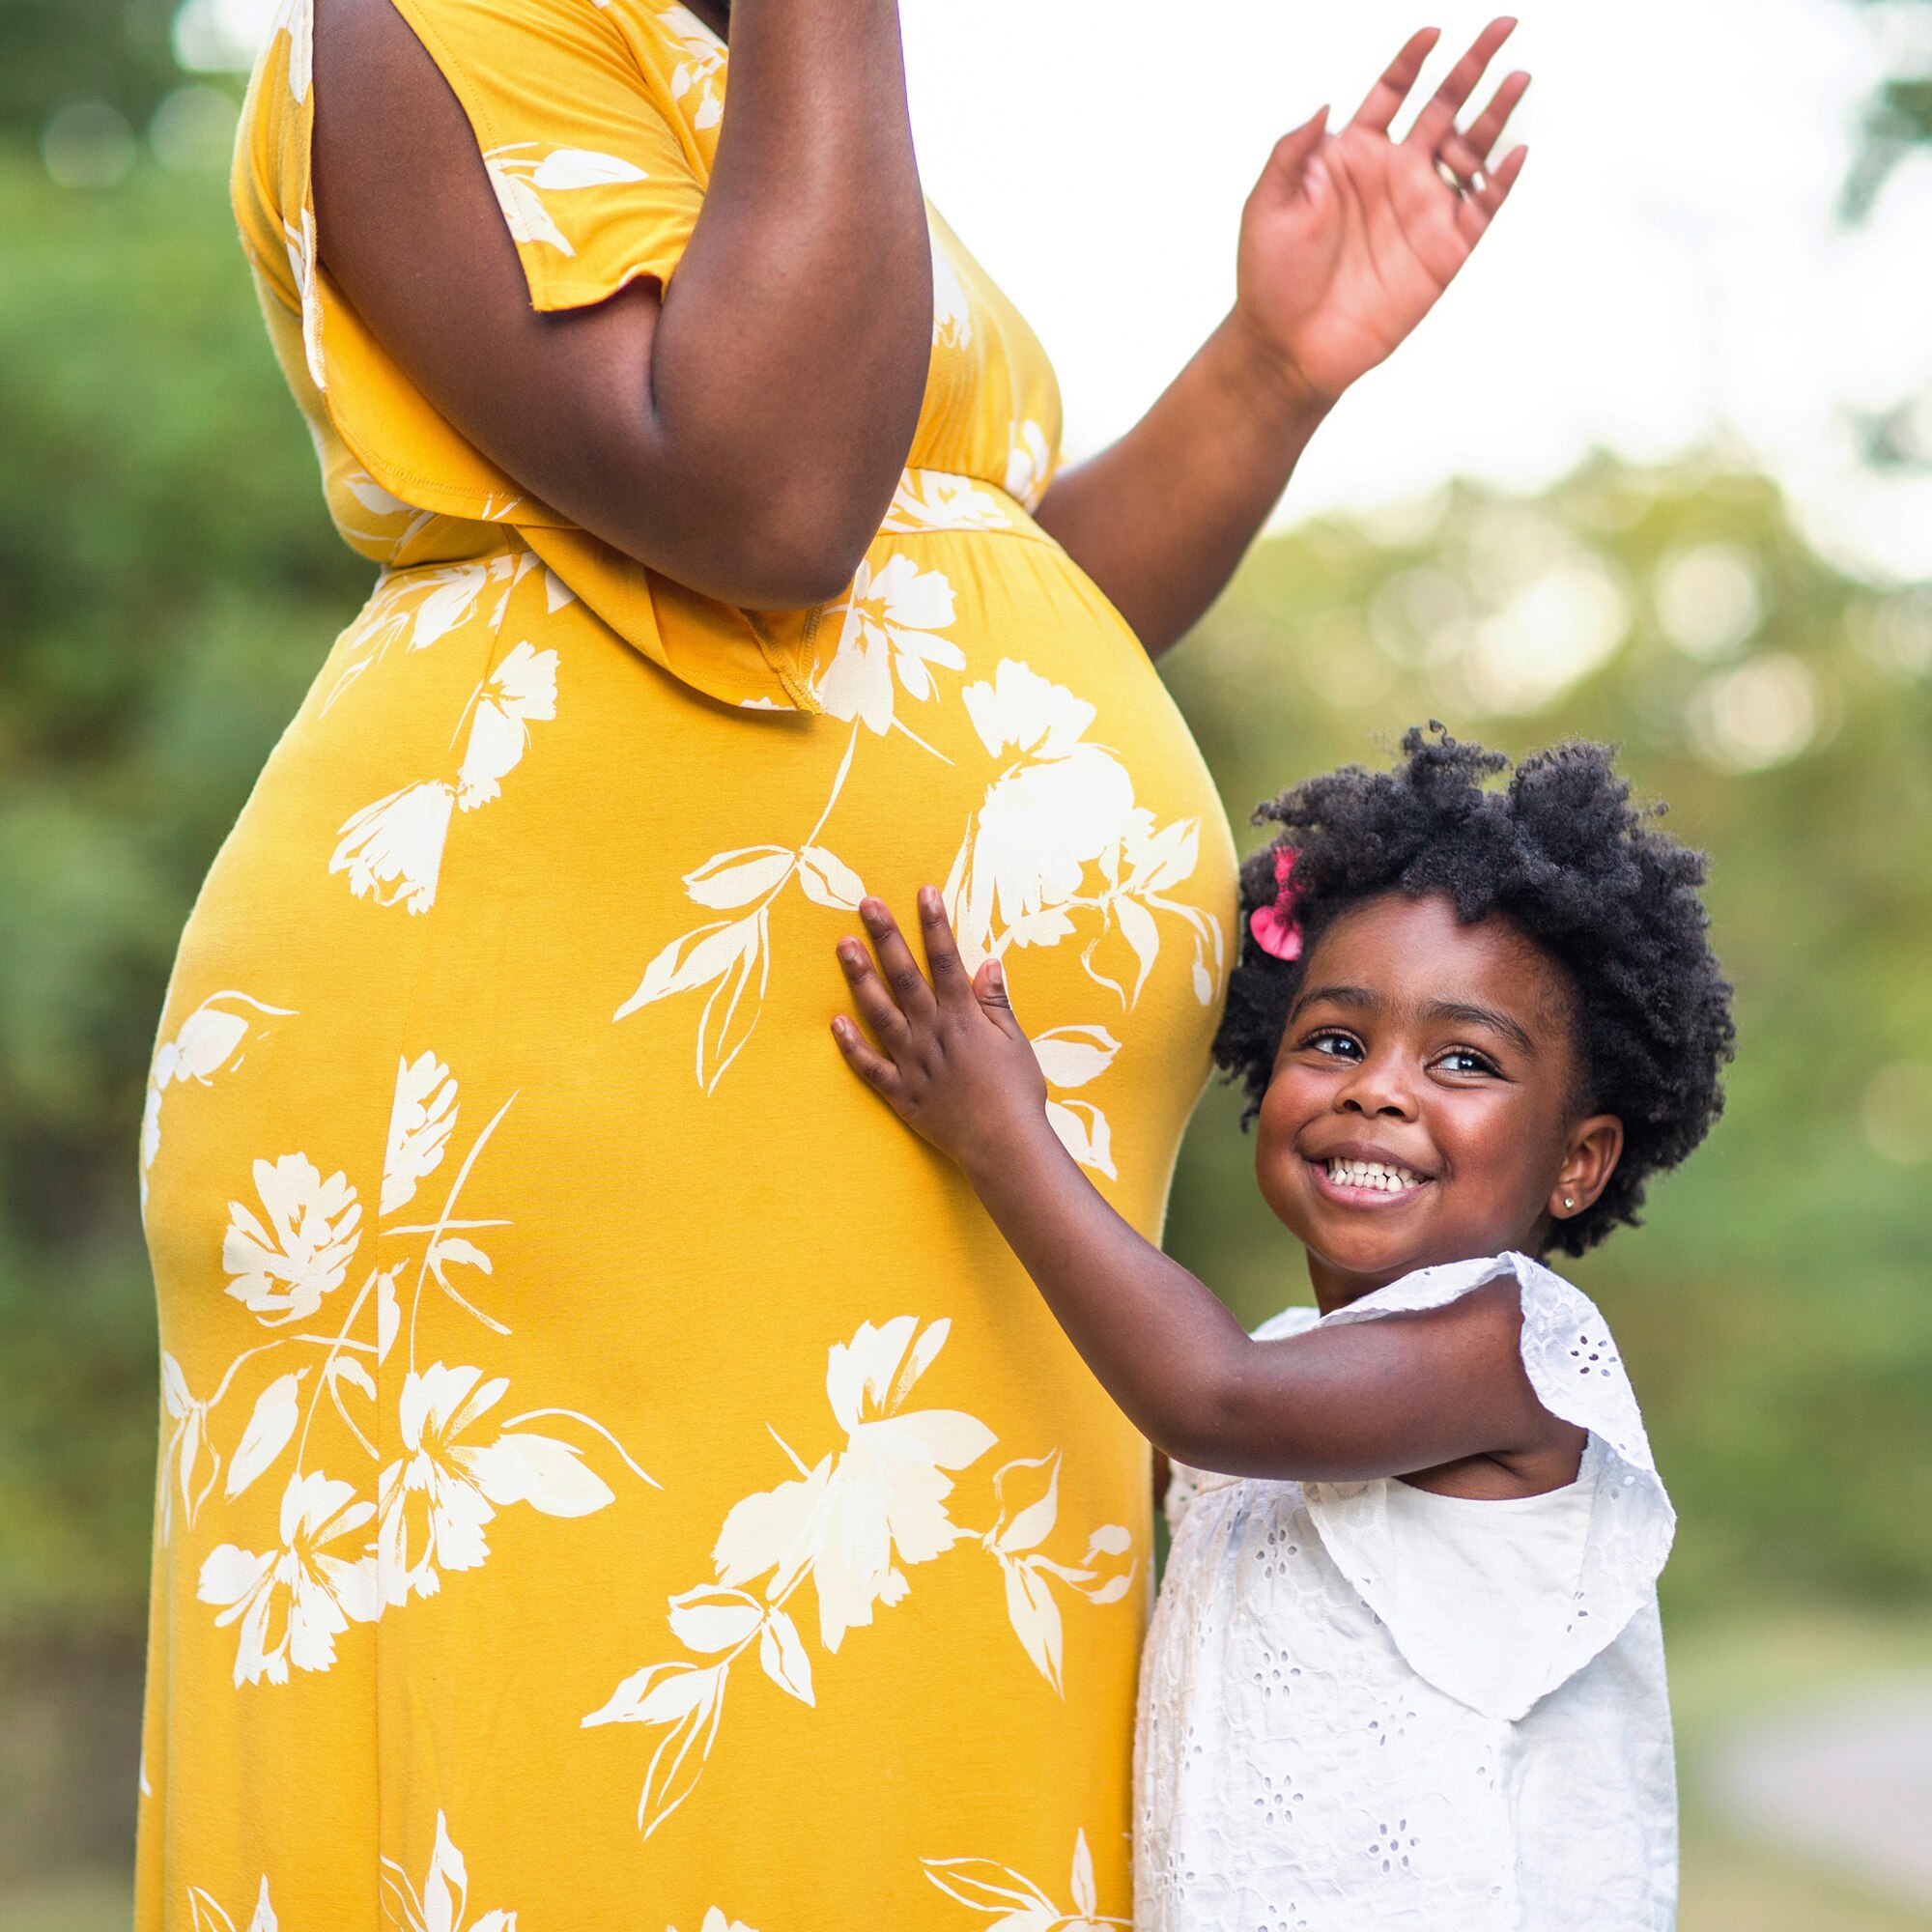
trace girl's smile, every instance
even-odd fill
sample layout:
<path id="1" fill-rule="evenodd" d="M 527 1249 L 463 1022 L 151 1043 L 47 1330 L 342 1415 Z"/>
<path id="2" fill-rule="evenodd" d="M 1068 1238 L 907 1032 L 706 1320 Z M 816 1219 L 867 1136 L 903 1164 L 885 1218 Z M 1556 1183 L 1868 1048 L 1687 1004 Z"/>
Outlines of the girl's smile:
<path id="1" fill-rule="evenodd" d="M 1313 1171 L 1317 1189 L 1342 1206 L 1381 1211 L 1413 1204 L 1435 1178 L 1402 1161 L 1392 1152 L 1369 1143 L 1351 1141 L 1319 1153 L 1302 1152 Z"/>
<path id="2" fill-rule="evenodd" d="M 1539 1249 L 1551 1216 L 1580 1212 L 1599 1193 L 1622 1147 L 1616 1120 L 1589 1112 L 1574 1033 L 1575 994 L 1559 965 L 1501 917 L 1463 924 L 1447 898 L 1389 894 L 1342 915 L 1316 941 L 1260 1114 L 1257 1173 L 1270 1206 L 1305 1245 L 1322 1308 L 1338 1307 L 1414 1269 L 1475 1253 Z"/>

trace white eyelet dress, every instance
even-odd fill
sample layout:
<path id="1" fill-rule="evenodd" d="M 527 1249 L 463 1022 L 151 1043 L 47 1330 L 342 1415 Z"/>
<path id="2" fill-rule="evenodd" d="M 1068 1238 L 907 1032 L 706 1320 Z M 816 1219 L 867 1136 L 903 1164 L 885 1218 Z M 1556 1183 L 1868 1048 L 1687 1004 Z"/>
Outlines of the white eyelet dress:
<path id="1" fill-rule="evenodd" d="M 1140 1932 L 1350 1932 L 1371 1926 L 1432 1932 L 1669 1932 L 1676 1915 L 1676 1804 L 1671 1731 L 1655 1586 L 1675 1529 L 1630 1383 L 1600 1313 L 1577 1288 L 1519 1254 L 1419 1271 L 1325 1319 L 1332 1323 L 1433 1308 L 1511 1273 L 1521 1287 L 1523 1365 L 1546 1408 L 1590 1433 L 1577 1485 L 1516 1503 L 1432 1496 L 1391 1480 L 1337 1485 L 1238 1480 L 1178 1467 L 1166 1505 L 1175 1540 L 1143 1665 L 1136 1758 L 1136 1926 Z M 1293 1309 L 1257 1331 L 1269 1340 L 1317 1326 L 1315 1310 Z"/>

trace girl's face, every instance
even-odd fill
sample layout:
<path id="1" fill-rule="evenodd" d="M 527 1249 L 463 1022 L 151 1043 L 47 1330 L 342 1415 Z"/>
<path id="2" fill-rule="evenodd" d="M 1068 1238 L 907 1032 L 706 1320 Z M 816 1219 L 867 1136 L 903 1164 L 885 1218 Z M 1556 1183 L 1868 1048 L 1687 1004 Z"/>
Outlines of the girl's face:
<path id="1" fill-rule="evenodd" d="M 1388 895 L 1339 917 L 1312 949 L 1260 1116 L 1256 1166 L 1264 1197 L 1308 1250 L 1311 1277 L 1323 1308 L 1343 1305 L 1419 1267 L 1514 1250 L 1539 1252 L 1551 1218 L 1578 1214 L 1598 1197 L 1622 1152 L 1622 1124 L 1612 1117 L 1579 1115 L 1580 1071 L 1567 977 L 1544 952 L 1501 918 L 1463 925 L 1447 899 Z"/>

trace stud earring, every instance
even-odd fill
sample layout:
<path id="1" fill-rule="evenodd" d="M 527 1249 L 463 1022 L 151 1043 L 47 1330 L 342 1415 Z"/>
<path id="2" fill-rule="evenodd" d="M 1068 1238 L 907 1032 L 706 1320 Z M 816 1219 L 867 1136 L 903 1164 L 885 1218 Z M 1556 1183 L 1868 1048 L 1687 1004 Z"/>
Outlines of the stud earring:
<path id="1" fill-rule="evenodd" d="M 1574 1210 L 1576 1205 L 1573 1197 L 1566 1195 L 1564 1198 L 1564 1205 L 1566 1209 Z"/>

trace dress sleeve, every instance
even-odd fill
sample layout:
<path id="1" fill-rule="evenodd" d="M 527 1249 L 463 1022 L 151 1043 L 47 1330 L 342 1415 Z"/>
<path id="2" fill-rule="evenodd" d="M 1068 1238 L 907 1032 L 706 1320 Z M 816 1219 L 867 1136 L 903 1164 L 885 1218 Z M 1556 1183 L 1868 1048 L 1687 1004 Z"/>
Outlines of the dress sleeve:
<path id="1" fill-rule="evenodd" d="M 638 278 L 668 284 L 701 210 L 723 100 L 724 49 L 688 10 L 674 7 L 650 16 L 650 26 L 626 26 L 630 10 L 574 0 L 395 0 L 400 11 L 439 67 L 467 114 L 538 311 L 554 311 L 599 303 Z"/>
<path id="2" fill-rule="evenodd" d="M 334 285 L 318 243 L 311 172 L 314 102 L 313 0 L 287 0 L 252 79 L 233 182 L 235 209 L 286 371 L 322 445 L 339 439 L 342 468 L 384 505 L 479 527 L 444 554 L 475 554 L 503 540 L 490 526 L 513 528 L 577 597 L 622 639 L 691 688 L 726 705 L 760 711 L 818 712 L 808 675 L 810 612 L 753 617 L 657 576 L 530 496 L 430 405 Z M 596 303 L 639 278 L 668 284 L 697 221 L 723 116 L 724 47 L 686 8 L 586 0 L 394 0 L 462 103 L 516 245 L 533 305 L 544 311 Z"/>
<path id="3" fill-rule="evenodd" d="M 1310 1516 L 1332 1560 L 1379 1618 L 1417 1674 L 1486 1715 L 1515 1721 L 1607 1648 L 1650 1601 L 1674 1539 L 1675 1516 L 1655 1465 L 1634 1391 L 1601 1313 L 1576 1287 L 1522 1255 L 1425 1269 L 1325 1319 L 1335 1323 L 1438 1307 L 1492 1280 L 1515 1275 L 1522 1300 L 1521 1357 L 1532 1387 L 1548 1411 L 1589 1432 L 1586 1466 L 1594 1496 L 1575 1588 L 1552 1592 L 1536 1608 L 1537 1634 L 1503 1678 L 1471 1669 L 1468 1651 L 1432 1604 L 1404 1595 L 1400 1521 L 1387 1505 L 1387 1481 L 1304 1486 Z"/>

